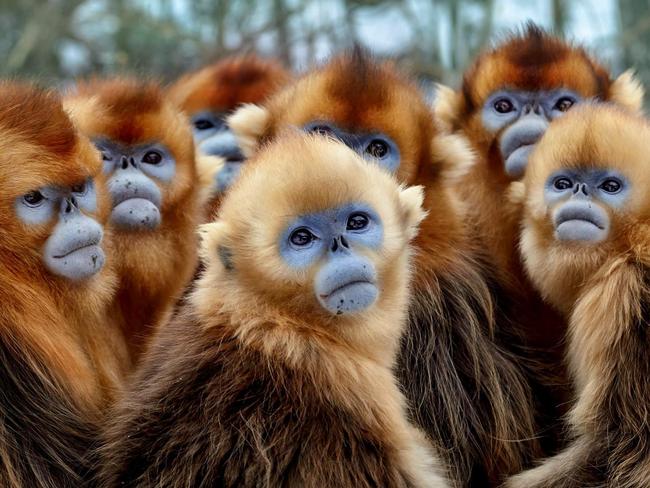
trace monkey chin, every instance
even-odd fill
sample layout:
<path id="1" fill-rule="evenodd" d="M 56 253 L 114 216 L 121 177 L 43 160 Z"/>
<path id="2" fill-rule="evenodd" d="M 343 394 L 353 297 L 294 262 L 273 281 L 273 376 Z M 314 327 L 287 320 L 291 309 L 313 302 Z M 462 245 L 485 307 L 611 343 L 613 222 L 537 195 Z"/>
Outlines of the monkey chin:
<path id="1" fill-rule="evenodd" d="M 361 312 L 368 309 L 376 301 L 378 294 L 377 286 L 372 282 L 358 280 L 342 284 L 326 294 L 318 294 L 318 298 L 321 305 L 329 312 L 335 315 L 341 315 Z"/>

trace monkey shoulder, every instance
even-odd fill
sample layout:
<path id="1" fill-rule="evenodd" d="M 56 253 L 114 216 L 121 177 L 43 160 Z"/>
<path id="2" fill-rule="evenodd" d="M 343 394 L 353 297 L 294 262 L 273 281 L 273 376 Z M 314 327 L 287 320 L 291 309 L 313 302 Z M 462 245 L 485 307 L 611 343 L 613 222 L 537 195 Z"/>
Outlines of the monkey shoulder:
<path id="1" fill-rule="evenodd" d="M 140 378 L 117 413 L 102 450 L 105 486 L 176 486 L 182 480 L 192 480 L 191 486 L 259 486 L 266 483 L 271 486 L 406 486 L 407 475 L 398 465 L 395 448 L 355 412 L 337 403 L 324 385 L 317 384 L 312 375 L 244 345 L 224 328 L 203 330 L 198 323 L 175 323 L 177 338 L 172 342 L 170 334 L 154 347 L 154 360 L 150 357 Z M 168 354 L 164 355 L 165 344 L 170 345 Z"/>

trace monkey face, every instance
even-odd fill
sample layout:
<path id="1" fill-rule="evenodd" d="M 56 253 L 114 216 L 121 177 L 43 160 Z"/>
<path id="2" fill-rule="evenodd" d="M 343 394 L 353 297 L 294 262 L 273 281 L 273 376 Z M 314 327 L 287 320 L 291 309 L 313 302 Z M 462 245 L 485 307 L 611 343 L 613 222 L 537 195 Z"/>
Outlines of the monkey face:
<path id="1" fill-rule="evenodd" d="M 217 191 L 221 193 L 231 186 L 238 176 L 244 161 L 244 156 L 240 148 L 236 137 L 227 124 L 225 119 L 228 114 L 209 111 L 202 111 L 191 116 L 194 140 L 199 152 L 208 155 L 221 157 L 225 160 L 224 167 L 216 174 L 216 183 Z"/>
<path id="2" fill-rule="evenodd" d="M 488 131 L 497 134 L 496 138 L 506 174 L 513 179 L 520 179 L 524 174 L 531 150 L 544 133 L 552 120 L 562 115 L 583 98 L 574 91 L 563 89 L 555 90 L 530 92 L 522 90 L 500 90 L 490 95 L 483 106 L 481 113 L 482 124 Z"/>
<path id="3" fill-rule="evenodd" d="M 378 295 L 377 274 L 374 264 L 364 253 L 367 249 L 380 249 L 383 241 L 383 227 L 378 214 L 368 205 L 360 203 L 351 203 L 344 206 L 299 216 L 292 221 L 279 240 L 280 255 L 289 266 L 303 269 L 313 266 L 317 266 L 313 279 L 313 287 L 315 296 L 324 309 L 333 314 L 351 313 L 364 310 L 372 306 Z"/>
<path id="4" fill-rule="evenodd" d="M 106 259 L 101 244 L 103 233 L 102 227 L 92 216 L 97 210 L 97 195 L 93 180 L 89 179 L 71 187 L 48 186 L 33 190 L 15 199 L 15 212 L 21 222 L 45 241 L 41 251 L 42 260 L 47 269 L 52 273 L 74 281 L 79 281 L 88 278 L 100 271 Z"/>
<path id="5" fill-rule="evenodd" d="M 162 193 L 156 182 L 170 183 L 176 173 L 176 162 L 171 152 L 163 144 L 123 145 L 104 139 L 97 139 L 96 144 L 102 153 L 103 169 L 108 179 L 108 189 L 111 195 L 113 205 L 110 222 L 118 228 L 129 230 L 154 230 L 160 225 L 161 217 Z"/>
<path id="6" fill-rule="evenodd" d="M 616 170 L 612 170 L 588 168 L 565 168 L 554 173 L 547 179 L 544 190 L 546 202 L 550 209 L 555 238 L 560 241 L 593 244 L 606 240 L 609 236 L 611 228 L 611 220 L 609 214 L 609 209 L 622 208 L 631 192 L 630 184 L 625 176 Z"/>
<path id="7" fill-rule="evenodd" d="M 401 189 L 387 172 L 365 161 L 344 145 L 332 139 L 293 132 L 280 136 L 258 153 L 244 170 L 239 182 L 228 193 L 220 210 L 218 223 L 205 225 L 203 246 L 208 260 L 207 281 L 215 273 L 229 284 L 217 286 L 226 293 L 250 296 L 257 302 L 270 304 L 291 314 L 317 315 L 328 323 L 391 306 L 394 300 L 403 300 L 405 295 L 403 284 L 409 271 L 405 264 L 407 246 L 423 216 L 421 187 Z"/>

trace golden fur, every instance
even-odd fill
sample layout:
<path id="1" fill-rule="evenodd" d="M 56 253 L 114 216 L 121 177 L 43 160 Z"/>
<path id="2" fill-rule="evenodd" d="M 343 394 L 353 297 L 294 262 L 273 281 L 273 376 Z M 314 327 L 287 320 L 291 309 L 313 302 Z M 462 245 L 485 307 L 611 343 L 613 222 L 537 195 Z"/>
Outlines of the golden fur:
<path id="1" fill-rule="evenodd" d="M 108 216 L 109 204 L 101 175 L 101 162 L 99 154 L 89 141 L 78 133 L 63 110 L 59 96 L 27 85 L 7 82 L 0 84 L 0 379 L 2 386 L 0 405 L 0 485 L 8 487 L 77 487 L 89 467 L 85 452 L 93 441 L 102 410 L 121 388 L 126 350 L 119 331 L 111 327 L 108 310 L 115 291 L 116 279 L 114 268 L 108 263 L 94 276 L 78 284 L 49 273 L 42 261 L 42 246 L 55 225 L 54 221 L 38 226 L 26 226 L 16 218 L 15 200 L 33 190 L 52 185 L 69 187 L 94 177 L 98 195 L 98 211 L 93 217 L 104 225 Z M 110 253 L 110 234 L 105 234 L 102 246 Z"/>
<path id="2" fill-rule="evenodd" d="M 547 450 L 553 451 L 562 440 L 557 419 L 566 411 L 568 381 L 563 363 L 565 322 L 552 308 L 544 304 L 525 276 L 520 258 L 516 250 L 523 208 L 519 194 L 520 184 L 506 174 L 499 146 L 503 130 L 494 133 L 483 127 L 481 112 L 488 97 L 497 90 L 518 89 L 532 91 L 566 88 L 574 91 L 585 99 L 608 100 L 640 112 L 643 100 L 643 89 L 629 71 L 613 81 L 609 72 L 580 46 L 570 44 L 530 24 L 520 33 L 516 33 L 481 53 L 464 75 L 461 89 L 438 88 L 434 110 L 442 128 L 451 133 L 461 133 L 467 137 L 478 156 L 477 162 L 458 183 L 457 189 L 469 209 L 476 236 L 485 248 L 493 265 L 498 269 L 500 282 L 519 305 L 514 319 L 520 326 L 530 350 L 529 359 L 537 364 L 534 382 L 541 383 L 537 395 L 542 400 L 540 413 L 545 432 L 544 441 Z"/>
<path id="3" fill-rule="evenodd" d="M 378 62 L 357 48 L 310 72 L 272 97 L 263 105 L 245 105 L 227 120 L 248 154 L 253 154 L 263 141 L 271 140 L 288 126 L 300 127 L 313 120 L 329 121 L 346 130 L 361 133 L 384 132 L 397 143 L 402 158 L 396 177 L 401 183 L 421 185 L 425 188 L 424 208 L 429 212 L 415 241 L 417 270 L 409 313 L 409 324 L 398 363 L 398 374 L 412 407 L 413 418 L 428 434 L 452 468 L 452 478 L 458 486 L 485 486 L 499 482 L 505 475 L 519 471 L 538 454 L 531 393 L 518 360 L 511 351 L 518 342 L 506 317 L 509 304 L 499 298 L 500 290 L 478 244 L 472 238 L 465 223 L 466 211 L 452 184 L 472 168 L 474 157 L 463 136 L 440 133 L 435 119 L 416 85 L 388 62 Z"/>
<path id="4" fill-rule="evenodd" d="M 185 310 L 164 329 L 109 430 L 103 452 L 104 486 L 124 483 L 130 486 L 194 486 L 200 483 L 228 486 L 272 486 L 447 487 L 432 450 L 423 437 L 406 419 L 406 405 L 392 372 L 407 313 L 410 243 L 423 216 L 421 188 L 399 188 L 392 178 L 342 145 L 321 137 L 290 134 L 264 149 L 251 161 L 226 197 L 217 222 L 202 226 L 202 254 L 207 266 Z M 376 266 L 381 292 L 376 303 L 367 311 L 335 317 L 320 306 L 311 286 L 317 265 L 301 270 L 290 268 L 280 257 L 278 240 L 291 220 L 302 214 L 341 206 L 351 201 L 367 203 L 381 216 L 385 235 L 380 250 L 360 249 Z M 223 250 L 228 249 L 228 266 L 223 263 Z"/>
<path id="5" fill-rule="evenodd" d="M 193 274 L 197 261 L 197 243 L 195 229 L 200 219 L 200 185 L 191 130 L 185 116 L 167 99 L 158 84 L 126 79 L 79 81 L 75 91 L 64 98 L 64 105 L 78 127 L 92 139 L 102 137 L 127 145 L 158 141 L 170 150 L 176 160 L 176 172 L 171 183 L 156 182 L 162 193 L 161 225 L 153 231 L 128 231 L 113 229 L 115 247 L 113 256 L 119 279 L 119 286 L 114 302 L 114 314 L 121 319 L 122 325 L 131 353 L 131 360 L 135 362 L 145 347 L 148 339 L 162 322 L 167 320 L 178 297 Z"/>
<path id="6" fill-rule="evenodd" d="M 575 109 L 551 126 L 533 153 L 525 180 L 527 191 L 524 227 L 522 234 L 522 251 L 527 271 L 543 295 L 569 318 L 568 341 L 568 358 L 578 400 L 568 418 L 573 440 L 566 450 L 534 469 L 512 478 L 506 485 L 512 488 L 610 486 L 629 488 L 650 485 L 650 431 L 648 427 L 650 392 L 646 379 L 650 368 L 647 351 L 650 343 L 647 330 L 650 319 L 650 203 L 647 190 L 650 180 L 647 168 L 647 142 L 650 135 L 650 127 L 645 119 L 612 106 L 586 106 Z M 611 231 L 606 241 L 596 244 L 564 243 L 554 239 L 551 216 L 555 206 L 545 204 L 543 190 L 547 178 L 559 168 L 579 168 L 614 169 L 622 173 L 632 185 L 631 192 L 623 207 L 615 209 L 602 205 L 611 218 Z"/>

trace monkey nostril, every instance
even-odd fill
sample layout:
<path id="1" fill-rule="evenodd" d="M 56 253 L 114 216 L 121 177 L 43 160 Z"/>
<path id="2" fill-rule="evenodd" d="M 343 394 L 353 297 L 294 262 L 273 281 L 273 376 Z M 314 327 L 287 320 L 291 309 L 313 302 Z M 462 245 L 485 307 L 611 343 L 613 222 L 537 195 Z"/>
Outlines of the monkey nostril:
<path id="1" fill-rule="evenodd" d="M 586 195 L 588 195 L 587 185 L 585 184 L 583 184 L 581 189 L 583 194 Z"/>
<path id="2" fill-rule="evenodd" d="M 333 241 L 331 249 L 332 252 L 336 252 L 337 251 L 339 246 L 338 241 L 338 239 L 334 238 Z"/>
<path id="3" fill-rule="evenodd" d="M 70 199 L 66 199 L 66 204 L 64 212 L 67 213 L 71 213 L 73 208 Z"/>
<path id="4" fill-rule="evenodd" d="M 132 157 L 130 157 L 129 160 L 130 164 L 135 168 L 136 166 L 135 159 Z"/>
<path id="5" fill-rule="evenodd" d="M 78 204 L 77 199 L 73 196 L 71 196 L 69 200 L 71 205 L 76 208 L 78 208 Z"/>
<path id="6" fill-rule="evenodd" d="M 340 242 L 343 247 L 348 248 L 349 248 L 349 244 L 348 243 L 344 236 L 341 236 L 340 238 Z"/>
<path id="7" fill-rule="evenodd" d="M 120 162 L 122 170 L 123 169 L 127 169 L 129 163 L 127 157 L 123 155 Z"/>
<path id="8" fill-rule="evenodd" d="M 577 194 L 577 192 L 578 192 L 580 188 L 580 184 L 579 183 L 575 185 L 573 189 L 573 194 Z"/>

